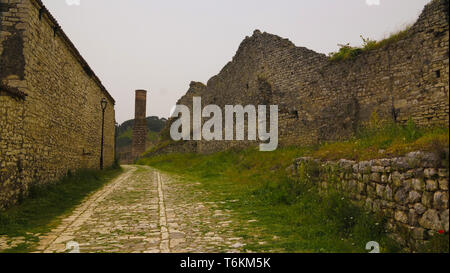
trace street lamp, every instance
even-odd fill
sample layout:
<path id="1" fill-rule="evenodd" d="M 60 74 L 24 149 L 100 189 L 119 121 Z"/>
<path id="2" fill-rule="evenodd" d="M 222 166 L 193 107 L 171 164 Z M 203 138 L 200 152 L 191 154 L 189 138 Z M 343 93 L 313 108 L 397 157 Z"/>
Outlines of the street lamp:
<path id="1" fill-rule="evenodd" d="M 104 122 L 105 112 L 107 105 L 107 101 L 104 97 L 101 101 L 102 115 L 102 129 L 101 142 L 101 146 L 100 163 L 100 170 L 103 170 L 103 155 L 104 137 Z"/>

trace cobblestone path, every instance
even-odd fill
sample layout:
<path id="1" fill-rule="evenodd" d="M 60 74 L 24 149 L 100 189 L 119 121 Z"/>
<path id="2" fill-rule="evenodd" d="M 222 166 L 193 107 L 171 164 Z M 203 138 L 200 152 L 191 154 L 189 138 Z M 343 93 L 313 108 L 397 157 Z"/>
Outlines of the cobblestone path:
<path id="1" fill-rule="evenodd" d="M 61 252 L 67 252 L 68 246 L 73 251 L 79 251 L 83 253 L 124 253 L 129 253 L 210 252 L 241 252 L 244 245 L 242 238 L 234 238 L 230 227 L 233 223 L 226 212 L 214 210 L 215 204 L 211 202 L 203 202 L 198 197 L 204 193 L 192 189 L 196 183 L 183 181 L 164 174 L 145 166 L 125 166 L 125 172 L 119 177 L 99 191 L 89 197 L 67 217 L 63 219 L 60 225 L 45 236 L 41 236 L 37 251 L 46 253 Z"/>

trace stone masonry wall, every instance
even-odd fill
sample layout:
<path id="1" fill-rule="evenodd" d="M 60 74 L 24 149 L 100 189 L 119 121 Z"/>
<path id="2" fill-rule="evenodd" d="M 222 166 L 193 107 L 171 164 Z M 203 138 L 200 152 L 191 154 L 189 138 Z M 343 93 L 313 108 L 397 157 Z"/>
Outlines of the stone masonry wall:
<path id="1" fill-rule="evenodd" d="M 411 118 L 420 126 L 447 125 L 449 120 L 449 0 L 433 0 L 426 6 L 417 21 L 400 40 L 380 48 L 364 52 L 359 56 L 341 61 L 330 61 L 328 57 L 305 48 L 296 46 L 290 41 L 271 34 L 255 31 L 253 36 L 245 38 L 233 59 L 219 73 L 208 81 L 207 85 L 193 82 L 185 96 L 177 102 L 192 108 L 192 96 L 201 96 L 203 105 L 212 104 L 219 105 L 223 110 L 225 105 L 243 105 L 274 104 L 279 106 L 279 131 L 281 144 L 312 144 L 324 141 L 344 139 L 352 135 L 357 127 L 366 122 L 375 109 L 382 117 L 404 123 Z M 197 146 L 203 152 L 212 152 L 236 145 L 246 145 L 238 142 L 205 142 L 201 141 Z"/>
<path id="2" fill-rule="evenodd" d="M 300 158 L 295 161 L 291 169 L 295 177 L 301 164 L 307 164 L 313 161 L 319 164 L 319 185 L 322 190 L 336 189 L 371 211 L 380 213 L 388 219 L 388 228 L 396 240 L 405 246 L 416 247 L 426 241 L 431 235 L 436 234 L 440 230 L 449 231 L 448 182 L 449 177 L 448 168 L 443 166 L 439 157 L 429 153 L 413 152 L 404 157 L 357 162 L 345 160 L 337 162 L 322 162 L 309 158 Z M 410 234 L 410 239 L 404 236 Z"/>
<path id="3" fill-rule="evenodd" d="M 43 183 L 56 180 L 68 172 L 84 168 L 99 168 L 102 112 L 100 104 L 101 98 L 106 98 L 108 102 L 105 118 L 105 151 L 104 158 L 105 166 L 111 166 L 114 160 L 115 102 L 61 29 L 56 21 L 39 0 L 0 0 L 0 162 L 0 209 L 12 205 L 22 196 L 26 194 L 29 187 L 34 183 Z"/>

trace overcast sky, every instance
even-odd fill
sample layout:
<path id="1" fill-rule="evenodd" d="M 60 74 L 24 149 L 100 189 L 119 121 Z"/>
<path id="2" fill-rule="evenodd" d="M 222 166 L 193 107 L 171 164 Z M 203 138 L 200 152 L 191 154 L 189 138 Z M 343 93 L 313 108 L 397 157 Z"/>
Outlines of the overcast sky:
<path id="1" fill-rule="evenodd" d="M 380 39 L 415 22 L 424 6 L 429 0 L 165 0 L 42 0 L 112 95 L 116 100 L 116 118 L 119 123 L 134 118 L 134 89 L 145 89 L 149 91 L 147 115 L 168 116 L 173 105 L 187 91 L 190 81 L 200 81 L 204 83 L 219 72 L 224 65 L 232 59 L 241 41 L 247 36 L 251 36 L 255 28 L 290 39 L 298 46 L 303 46 L 327 54 L 338 49 L 337 45 L 349 42 L 353 45 L 361 45 L 360 35 L 374 39 Z"/>

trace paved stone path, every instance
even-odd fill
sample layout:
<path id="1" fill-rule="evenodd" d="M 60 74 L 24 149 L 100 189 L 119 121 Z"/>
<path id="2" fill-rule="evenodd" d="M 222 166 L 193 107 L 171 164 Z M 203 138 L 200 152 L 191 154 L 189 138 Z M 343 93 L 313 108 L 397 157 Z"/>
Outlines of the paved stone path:
<path id="1" fill-rule="evenodd" d="M 149 167 L 141 166 L 125 166 L 125 172 L 105 187 L 89 197 L 73 211 L 71 215 L 63 219 L 60 225 L 45 236 L 41 236 L 37 251 L 46 253 L 61 252 L 68 252 L 67 245 L 73 251 L 79 251 L 83 253 L 117 253 L 137 253 L 202 252 L 242 252 L 244 244 L 242 238 L 233 237 L 231 225 L 233 224 L 226 211 L 215 210 L 215 202 L 202 202 L 200 197 L 203 193 L 193 189 L 195 183 L 180 180 L 161 173 Z"/>

